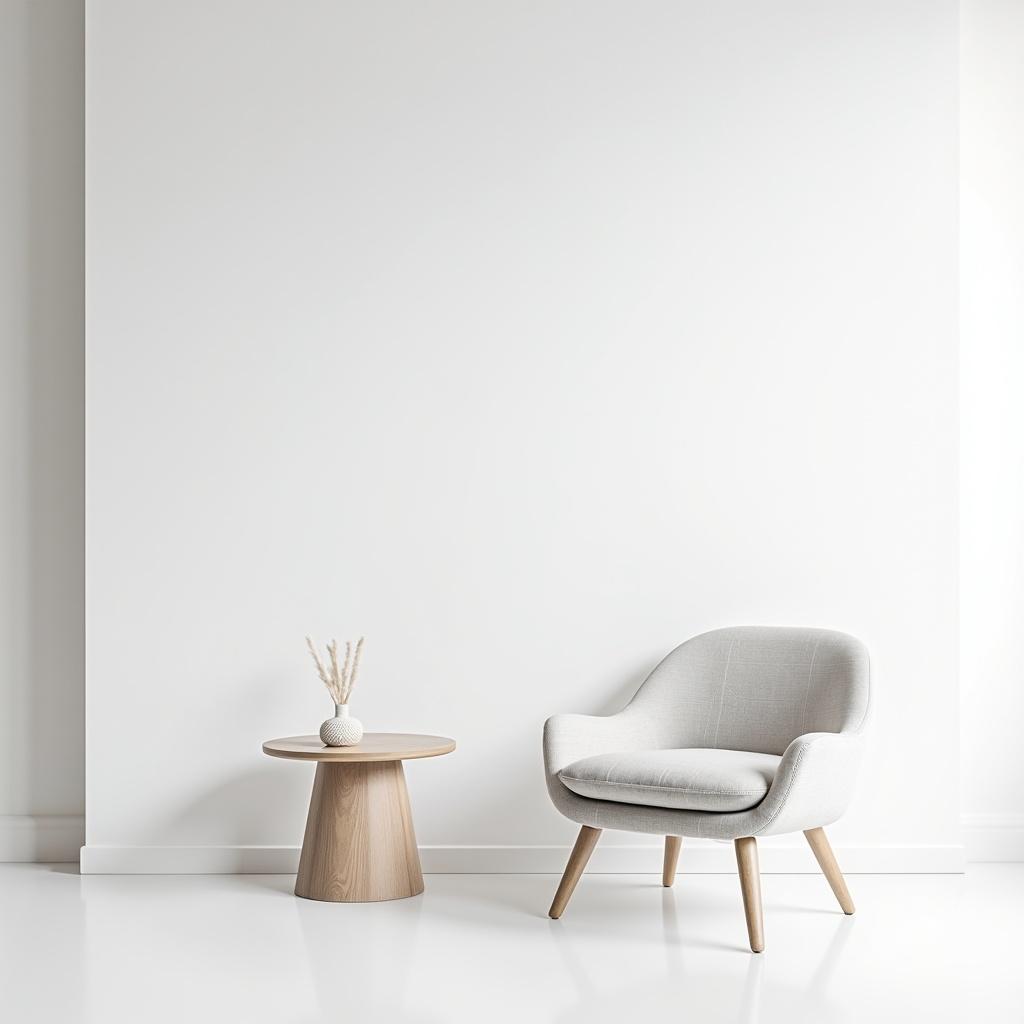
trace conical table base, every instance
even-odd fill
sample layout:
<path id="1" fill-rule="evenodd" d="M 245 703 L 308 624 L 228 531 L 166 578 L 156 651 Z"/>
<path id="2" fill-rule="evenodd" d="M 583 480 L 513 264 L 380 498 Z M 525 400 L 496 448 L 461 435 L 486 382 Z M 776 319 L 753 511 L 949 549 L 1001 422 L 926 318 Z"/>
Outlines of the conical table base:
<path id="1" fill-rule="evenodd" d="M 375 763 L 318 764 L 308 814 L 295 891 L 299 897 L 330 902 L 367 902 L 405 898 L 422 893 L 424 886 L 403 769 L 401 760 Z"/>

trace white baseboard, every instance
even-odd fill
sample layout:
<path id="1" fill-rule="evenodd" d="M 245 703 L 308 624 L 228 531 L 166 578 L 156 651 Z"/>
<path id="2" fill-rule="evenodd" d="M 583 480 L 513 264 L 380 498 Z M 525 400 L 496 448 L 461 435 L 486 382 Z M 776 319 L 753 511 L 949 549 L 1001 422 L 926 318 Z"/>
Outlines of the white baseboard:
<path id="1" fill-rule="evenodd" d="M 972 862 L 1024 862 L 1024 814 L 965 814 L 962 818 L 962 823 L 967 859 Z"/>
<path id="2" fill-rule="evenodd" d="M 279 846 L 133 847 L 92 845 L 81 848 L 82 874 L 295 874 L 298 863 L 298 848 Z M 567 846 L 474 846 L 422 846 L 420 852 L 424 873 L 562 873 L 571 848 Z M 956 845 L 942 846 L 852 846 L 836 848 L 837 858 L 845 873 L 961 873 L 965 867 L 964 848 Z M 599 873 L 661 873 L 661 846 L 656 844 L 617 845 L 607 844 L 596 848 L 588 870 Z M 733 845 L 683 840 L 686 873 L 734 873 L 736 868 Z M 819 868 L 806 844 L 773 845 L 764 842 L 760 851 L 761 870 L 766 873 L 819 873 Z"/>
<path id="3" fill-rule="evenodd" d="M 295 873 L 298 861 L 297 847 L 269 846 L 140 847 L 84 845 L 84 818 L 79 815 L 0 815 L 0 862 L 72 862 L 80 859 L 83 873 L 107 874 L 242 873 Z M 964 846 L 837 846 L 836 853 L 845 873 L 960 873 L 967 862 L 1024 862 L 1024 814 L 968 814 L 963 816 Z M 421 846 L 421 860 L 427 873 L 559 873 L 564 867 L 568 846 L 469 846 Z M 652 873 L 660 870 L 659 844 L 598 845 L 589 870 L 610 873 Z M 812 873 L 818 870 L 806 846 L 797 842 L 774 846 L 765 841 L 760 849 L 762 870 L 769 873 Z M 687 840 L 687 871 L 694 873 L 729 873 L 736 869 L 730 844 L 718 844 Z"/>
<path id="4" fill-rule="evenodd" d="M 0 862 L 70 862 L 78 860 L 80 849 L 84 840 L 84 818 L 80 815 L 0 815 Z"/>

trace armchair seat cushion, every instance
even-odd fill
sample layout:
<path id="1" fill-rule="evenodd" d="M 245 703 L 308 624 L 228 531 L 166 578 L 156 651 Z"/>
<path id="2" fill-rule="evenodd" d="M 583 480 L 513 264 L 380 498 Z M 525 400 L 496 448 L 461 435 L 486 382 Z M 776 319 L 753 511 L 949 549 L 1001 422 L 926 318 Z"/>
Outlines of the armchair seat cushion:
<path id="1" fill-rule="evenodd" d="M 672 809 L 726 813 L 747 810 L 761 802 L 772 783 L 781 758 L 776 755 L 724 749 L 684 748 L 610 753 L 587 757 L 572 763 L 558 773 L 558 778 L 571 791 L 582 797 L 613 802 Z"/>

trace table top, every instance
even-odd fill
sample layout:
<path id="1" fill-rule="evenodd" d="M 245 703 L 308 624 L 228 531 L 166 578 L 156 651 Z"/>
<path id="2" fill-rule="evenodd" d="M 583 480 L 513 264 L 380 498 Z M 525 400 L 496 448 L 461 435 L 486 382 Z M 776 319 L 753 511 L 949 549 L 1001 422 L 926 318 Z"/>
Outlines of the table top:
<path id="1" fill-rule="evenodd" d="M 455 741 L 447 737 L 413 734 L 383 733 L 365 733 L 360 743 L 352 746 L 331 747 L 323 744 L 318 735 L 297 736 L 274 739 L 263 743 L 262 748 L 264 753 L 275 757 L 323 762 L 360 762 L 389 761 L 430 757 L 445 754 L 455 749 Z"/>

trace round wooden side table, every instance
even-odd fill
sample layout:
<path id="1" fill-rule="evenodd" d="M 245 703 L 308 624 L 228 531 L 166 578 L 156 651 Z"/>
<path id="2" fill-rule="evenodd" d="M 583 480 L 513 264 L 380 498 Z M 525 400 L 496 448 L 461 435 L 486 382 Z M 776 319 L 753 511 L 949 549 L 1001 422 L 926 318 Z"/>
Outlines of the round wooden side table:
<path id="1" fill-rule="evenodd" d="M 296 896 L 322 901 L 341 902 L 365 902 L 398 899 L 420 894 L 424 887 L 402 761 L 445 754 L 455 749 L 455 741 L 444 737 L 412 734 L 366 733 L 358 746 L 326 747 L 317 736 L 297 736 L 266 741 L 261 749 L 270 756 L 317 763 L 295 889 Z"/>

